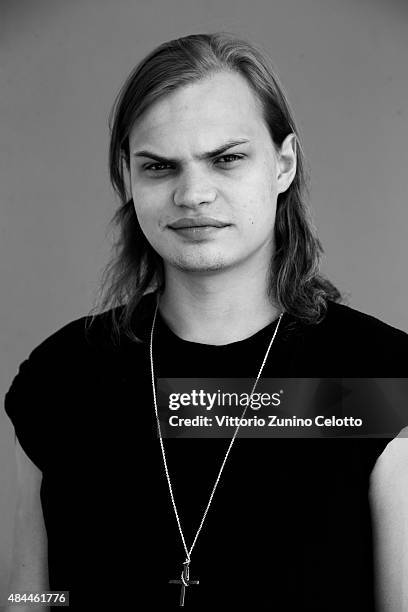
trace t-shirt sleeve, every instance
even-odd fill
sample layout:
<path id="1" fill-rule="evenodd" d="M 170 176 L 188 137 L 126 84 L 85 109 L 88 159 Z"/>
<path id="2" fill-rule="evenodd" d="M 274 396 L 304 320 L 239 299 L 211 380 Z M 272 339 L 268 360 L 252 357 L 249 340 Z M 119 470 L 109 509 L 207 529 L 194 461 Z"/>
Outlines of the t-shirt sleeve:
<path id="1" fill-rule="evenodd" d="M 56 456 L 63 442 L 67 412 L 64 408 L 69 394 L 71 380 L 76 380 L 76 384 L 80 384 L 78 380 L 78 371 L 81 366 L 81 356 L 84 352 L 84 326 L 83 319 L 79 319 L 65 325 L 41 342 L 19 366 L 16 374 L 4 398 L 4 408 L 14 427 L 15 434 L 22 448 L 34 464 L 43 472 L 54 464 Z"/>
<path id="2" fill-rule="evenodd" d="M 19 366 L 18 370 L 4 399 L 4 408 L 14 427 L 15 435 L 24 451 L 31 460 L 41 471 L 45 470 L 49 459 L 47 451 L 48 441 L 50 434 L 49 427 L 49 398 L 47 391 L 46 365 L 35 348 L 29 356 Z"/>

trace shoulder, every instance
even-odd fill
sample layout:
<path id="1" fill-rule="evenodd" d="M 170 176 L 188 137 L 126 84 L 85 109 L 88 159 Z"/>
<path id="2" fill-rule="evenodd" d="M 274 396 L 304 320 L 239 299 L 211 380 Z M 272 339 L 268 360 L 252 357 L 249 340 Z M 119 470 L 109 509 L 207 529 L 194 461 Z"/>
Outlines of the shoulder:
<path id="1" fill-rule="evenodd" d="M 320 371 L 332 376 L 385 377 L 406 377 L 408 360 L 408 333 L 368 313 L 364 312 L 345 304 L 328 300 L 325 314 L 319 323 L 315 324 L 302 326 L 303 341 L 300 347 L 302 351 L 298 358 L 303 364 L 313 357 L 314 369 L 321 377 Z"/>
<path id="2" fill-rule="evenodd" d="M 368 313 L 356 309 L 348 305 L 330 300 L 327 300 L 327 313 L 326 318 L 329 323 L 339 323 L 352 326 L 353 328 L 358 327 L 364 330 L 376 332 L 396 337 L 408 338 L 408 334 L 404 331 Z"/>
<path id="3" fill-rule="evenodd" d="M 36 345 L 30 354 L 34 359 L 49 356 L 61 355 L 61 357 L 75 353 L 78 355 L 82 352 L 88 352 L 95 348 L 99 349 L 104 346 L 107 347 L 112 343 L 111 339 L 113 326 L 112 321 L 114 315 L 119 316 L 123 306 L 121 306 L 93 315 L 87 314 L 71 320 L 54 330 Z"/>
<path id="4" fill-rule="evenodd" d="M 360 344 L 365 343 L 370 346 L 379 348 L 385 346 L 408 350 L 408 334 L 404 331 L 372 315 L 354 308 L 348 305 L 329 300 L 327 303 L 327 312 L 321 324 L 322 331 L 341 336 L 351 341 L 351 339 L 358 340 Z"/>
<path id="5" fill-rule="evenodd" d="M 341 329 L 349 327 L 354 330 L 360 330 L 365 333 L 372 333 L 381 336 L 395 339 L 408 340 L 408 334 L 404 331 L 394 326 L 371 314 L 364 312 L 345 304 L 328 300 L 327 303 L 327 311 L 323 322 L 328 326 L 340 326 Z"/>
<path id="6" fill-rule="evenodd" d="M 39 361 L 43 358 L 59 357 L 63 360 L 74 358 L 81 359 L 81 354 L 87 358 L 91 355 L 113 355 L 122 350 L 127 348 L 130 343 L 134 344 L 125 334 L 121 328 L 115 329 L 119 325 L 126 306 L 123 304 L 96 314 L 87 314 L 69 321 L 44 338 L 31 352 L 30 358 Z M 146 322 L 150 317 L 154 303 L 154 295 L 150 293 L 143 296 L 131 317 L 131 328 L 137 337 L 144 337 L 147 327 Z"/>

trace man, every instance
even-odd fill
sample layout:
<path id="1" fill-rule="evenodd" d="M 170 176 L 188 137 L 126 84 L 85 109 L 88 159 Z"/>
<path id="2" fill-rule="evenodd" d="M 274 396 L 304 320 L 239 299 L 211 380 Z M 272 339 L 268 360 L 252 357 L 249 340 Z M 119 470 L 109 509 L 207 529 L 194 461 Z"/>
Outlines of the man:
<path id="1" fill-rule="evenodd" d="M 134 588 L 139 603 L 165 609 L 181 605 L 195 609 L 239 606 L 284 610 L 374 610 L 373 552 L 368 492 L 371 472 L 381 454 L 372 493 L 387 571 L 377 575 L 385 586 L 377 600 L 385 612 L 396 611 L 404 598 L 405 568 L 381 536 L 395 496 L 384 491 L 384 475 L 392 466 L 404 476 L 404 453 L 393 451 L 391 462 L 386 457 L 388 439 L 215 439 L 163 439 L 155 389 L 159 378 L 247 378 L 257 383 L 268 377 L 404 376 L 407 334 L 340 303 L 340 292 L 318 272 L 320 247 L 305 204 L 306 176 L 299 135 L 284 93 L 267 60 L 251 45 L 224 34 L 190 36 L 161 45 L 144 59 L 127 79 L 114 110 L 110 155 L 111 180 L 122 201 L 116 217 L 121 233 L 104 305 L 111 301 L 110 317 L 96 315 L 85 339 L 83 318 L 68 324 L 35 350 L 9 392 L 6 406 L 21 440 L 29 440 L 28 425 L 40 425 L 23 411 L 24 388 L 41 393 L 45 367 L 66 395 L 53 411 L 55 394 L 48 390 L 39 418 L 43 431 L 55 430 L 63 419 L 64 429 L 57 441 L 42 434 L 41 452 L 31 444 L 44 473 L 43 498 L 49 545 L 50 588 L 69 587 L 73 607 L 79 605 L 87 579 L 100 590 L 100 599 L 113 599 L 115 589 Z M 83 548 L 74 563 L 74 551 L 80 540 Z M 69 510 L 60 508 L 61 494 L 65 496 Z M 128 537 L 130 542 L 126 561 L 123 556 Z M 394 575 L 390 592 L 387 575 Z"/>

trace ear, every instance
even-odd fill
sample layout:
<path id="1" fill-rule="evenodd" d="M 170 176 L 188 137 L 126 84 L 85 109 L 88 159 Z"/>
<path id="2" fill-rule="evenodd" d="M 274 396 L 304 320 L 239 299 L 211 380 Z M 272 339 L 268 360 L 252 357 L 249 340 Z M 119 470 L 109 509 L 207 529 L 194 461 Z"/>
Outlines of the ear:
<path id="1" fill-rule="evenodd" d="M 295 133 L 291 133 L 286 137 L 277 153 L 277 178 L 276 176 L 278 193 L 281 193 L 287 190 L 296 175 L 296 161 L 297 141 Z"/>

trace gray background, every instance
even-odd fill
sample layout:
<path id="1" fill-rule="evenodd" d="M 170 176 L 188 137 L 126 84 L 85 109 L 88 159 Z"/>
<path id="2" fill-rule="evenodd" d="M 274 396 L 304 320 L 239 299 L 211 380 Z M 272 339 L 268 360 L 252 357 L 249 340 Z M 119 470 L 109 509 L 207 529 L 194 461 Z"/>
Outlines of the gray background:
<path id="1" fill-rule="evenodd" d="M 90 311 L 101 268 L 108 261 L 111 238 L 105 231 L 116 204 L 108 181 L 107 164 L 108 133 L 107 118 L 116 93 L 133 66 L 156 45 L 171 38 L 204 31 L 227 30 L 251 39 L 269 51 L 289 96 L 304 138 L 305 152 L 312 169 L 312 204 L 315 220 L 326 254 L 322 269 L 349 296 L 348 304 L 408 332 L 407 246 L 408 96 L 408 4 L 402 0 L 195 0 L 70 0 L 0 0 L 1 123 L 0 180 L 1 224 L 0 259 L 2 298 L 0 302 L 1 344 L 0 394 L 5 394 L 18 367 L 32 349 L 56 329 Z M 0 410 L 0 597 L 4 596 L 9 569 L 16 488 L 12 427 L 4 412 Z"/>

